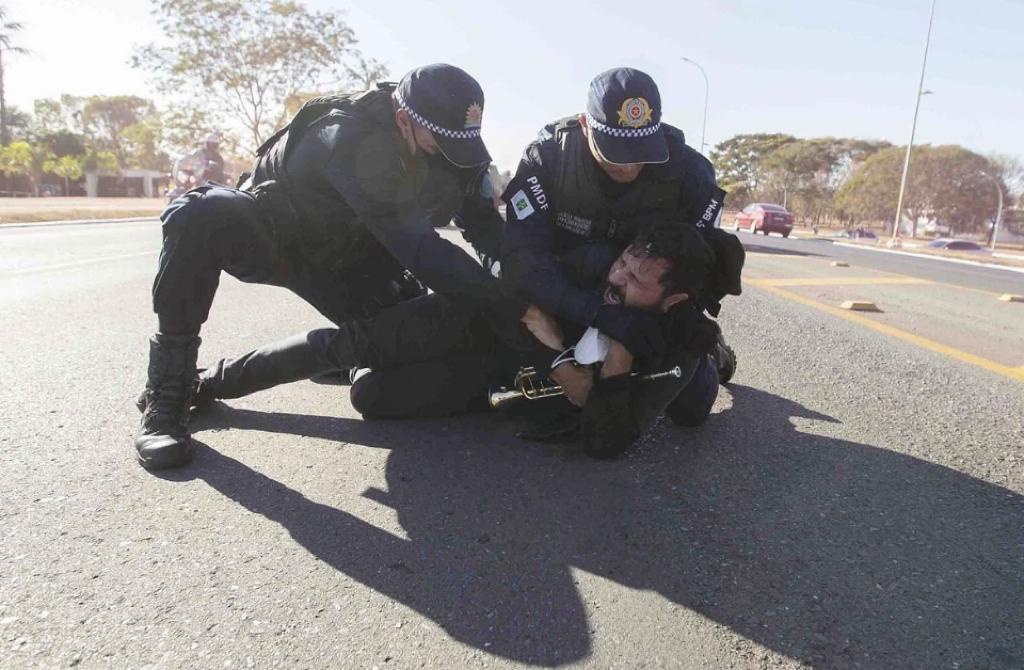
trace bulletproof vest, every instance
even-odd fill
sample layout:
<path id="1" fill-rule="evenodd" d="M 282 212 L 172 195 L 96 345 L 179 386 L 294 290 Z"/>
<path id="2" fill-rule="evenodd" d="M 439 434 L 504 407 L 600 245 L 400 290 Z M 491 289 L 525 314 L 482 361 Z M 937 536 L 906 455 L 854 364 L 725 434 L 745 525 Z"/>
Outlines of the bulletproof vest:
<path id="1" fill-rule="evenodd" d="M 265 182 L 273 181 L 283 186 L 286 191 L 292 191 L 285 165 L 291 149 L 298 141 L 304 131 L 327 115 L 337 110 L 360 110 L 369 107 L 383 96 L 389 98 L 396 85 L 389 83 L 380 83 L 376 89 L 355 93 L 346 93 L 319 97 L 307 101 L 288 124 L 274 133 L 257 150 L 257 159 L 253 171 L 251 184 L 254 188 Z"/>
<path id="2" fill-rule="evenodd" d="M 559 149 L 559 158 L 554 187 L 556 191 L 554 196 L 558 211 L 555 223 L 555 244 L 564 249 L 571 248 L 587 240 L 597 241 L 608 240 L 624 245 L 634 236 L 640 221 L 646 217 L 678 210 L 680 187 L 678 180 L 651 178 L 643 175 L 618 197 L 610 198 L 602 191 L 599 172 L 600 168 L 593 159 L 588 143 L 575 116 L 558 121 L 555 127 L 555 141 Z"/>

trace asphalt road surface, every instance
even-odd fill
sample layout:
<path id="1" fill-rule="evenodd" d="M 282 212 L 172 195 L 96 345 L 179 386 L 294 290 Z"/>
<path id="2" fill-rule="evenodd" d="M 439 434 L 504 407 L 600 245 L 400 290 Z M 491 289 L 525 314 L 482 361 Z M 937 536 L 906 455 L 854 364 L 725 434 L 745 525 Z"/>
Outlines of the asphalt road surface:
<path id="1" fill-rule="evenodd" d="M 1021 291 L 1023 275 L 844 249 L 820 242 L 740 237 L 749 247 L 745 294 L 726 301 L 722 324 L 740 359 L 735 382 L 721 392 L 712 417 L 698 430 L 660 424 L 626 459 L 592 462 L 573 449 L 522 442 L 514 436 L 522 421 L 496 413 L 429 421 L 365 422 L 352 411 L 345 387 L 302 382 L 222 404 L 195 421 L 198 450 L 194 465 L 162 475 L 147 474 L 132 458 L 130 442 L 139 417 L 131 402 L 143 385 L 148 335 L 156 325 L 147 300 L 160 238 L 156 222 L 0 229 L 0 668 L 157 668 L 662 667 L 695 668 L 1021 668 L 1024 658 L 1024 304 L 1000 303 L 994 294 Z M 201 363 L 322 324 L 324 320 L 290 293 L 224 278 L 204 334 Z M 872 299 L 881 312 L 853 314 L 835 308 L 844 299 Z M 831 267 L 833 254 L 846 254 L 850 268 Z"/>

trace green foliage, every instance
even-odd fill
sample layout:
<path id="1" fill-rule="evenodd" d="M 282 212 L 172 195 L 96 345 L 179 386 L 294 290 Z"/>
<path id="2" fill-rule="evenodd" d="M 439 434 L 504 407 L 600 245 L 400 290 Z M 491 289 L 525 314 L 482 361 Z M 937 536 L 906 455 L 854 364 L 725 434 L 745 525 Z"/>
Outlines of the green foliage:
<path id="1" fill-rule="evenodd" d="M 83 176 L 82 156 L 65 155 L 58 158 L 54 158 L 47 161 L 44 165 L 44 171 L 66 179 L 77 180 Z"/>
<path id="2" fill-rule="evenodd" d="M 730 201 L 735 205 L 742 207 L 739 203 L 746 203 L 755 197 L 760 185 L 759 165 L 763 158 L 777 149 L 797 139 L 789 135 L 777 134 L 760 134 L 738 135 L 717 145 L 710 153 L 710 158 L 716 169 L 719 182 L 730 195 Z"/>
<path id="3" fill-rule="evenodd" d="M 6 123 L 8 134 L 10 140 L 21 139 L 27 139 L 31 133 L 32 118 L 30 114 L 22 110 L 16 106 L 6 106 Z"/>
<path id="4" fill-rule="evenodd" d="M 1018 207 L 1006 210 L 1003 214 L 1002 227 L 1018 235 L 1024 235 L 1024 209 Z"/>
<path id="5" fill-rule="evenodd" d="M 165 171 L 170 169 L 170 157 L 160 148 L 163 132 L 161 118 L 154 113 L 139 122 L 125 127 L 122 131 L 122 137 L 126 153 L 127 166 Z"/>
<path id="6" fill-rule="evenodd" d="M 83 161 L 83 167 L 86 171 L 107 172 L 112 172 L 118 170 L 120 166 L 116 157 L 113 153 L 106 151 L 98 151 L 93 149 L 88 151 L 84 156 Z"/>
<path id="7" fill-rule="evenodd" d="M 720 182 L 730 194 L 729 199 L 733 206 L 740 207 L 754 200 L 784 203 L 804 219 L 817 223 L 836 217 L 835 196 L 837 190 L 865 158 L 885 147 L 889 143 L 842 138 L 799 139 L 785 134 L 738 135 L 718 145 L 711 156 L 719 175 Z"/>
<path id="8" fill-rule="evenodd" d="M 1024 161 L 1016 157 L 998 154 L 988 156 L 997 176 L 1001 179 L 1008 189 L 1010 197 L 1017 199 L 1019 204 L 1024 194 Z"/>
<path id="9" fill-rule="evenodd" d="M 209 132 L 219 132 L 222 138 L 222 151 L 225 146 L 233 144 L 231 135 L 220 128 L 214 116 L 206 108 L 189 105 L 170 105 L 161 116 L 162 138 L 162 146 L 173 156 L 180 156 L 194 151 L 200 143 L 204 135 Z"/>
<path id="10" fill-rule="evenodd" d="M 85 136 L 69 131 L 59 131 L 48 135 L 37 136 L 36 141 L 49 147 L 52 152 L 58 157 L 70 155 L 83 155 L 86 151 Z"/>
<path id="11" fill-rule="evenodd" d="M 32 131 L 37 136 L 45 136 L 52 135 L 62 132 L 69 132 L 74 127 L 70 120 L 65 114 L 65 108 L 59 100 L 53 99 L 38 99 L 34 101 Z"/>
<path id="12" fill-rule="evenodd" d="M 914 148 L 909 176 L 904 196 L 904 215 L 916 224 L 919 217 L 927 217 L 951 228 L 954 233 L 985 231 L 994 217 L 998 199 L 997 187 L 1006 194 L 1006 186 L 998 176 L 1000 170 L 988 159 L 957 145 L 937 146 L 923 145 Z M 846 217 L 853 221 L 893 220 L 906 148 L 890 147 L 869 158 L 837 194 L 836 202 Z"/>
<path id="13" fill-rule="evenodd" d="M 56 157 L 49 160 L 44 164 L 44 170 L 49 173 L 63 178 L 65 183 L 65 195 L 70 194 L 70 181 L 76 181 L 83 176 L 83 156 L 65 155 L 66 156 Z"/>
<path id="14" fill-rule="evenodd" d="M 31 145 L 23 141 L 18 141 L 10 144 L 4 147 L 0 148 L 0 171 L 8 175 L 23 175 L 27 176 L 31 175 L 33 160 L 33 151 Z"/>
<path id="15" fill-rule="evenodd" d="M 48 162 L 55 158 L 51 150 L 44 145 L 34 145 L 24 141 L 16 141 L 0 149 L 0 171 L 10 175 L 24 175 L 30 178 L 34 190 L 38 192 L 38 187 Z"/>
<path id="16" fill-rule="evenodd" d="M 135 96 L 92 96 L 85 99 L 81 109 L 81 117 L 84 133 L 89 139 L 91 147 L 98 151 L 108 151 L 116 156 L 118 164 L 126 168 L 167 169 L 169 164 L 167 156 L 159 150 L 160 134 L 160 120 L 154 105 L 150 100 Z"/>
<path id="17" fill-rule="evenodd" d="M 283 105 L 288 97 L 301 91 L 320 90 L 341 82 L 383 76 L 384 68 L 372 61 L 360 60 L 353 32 L 338 13 L 311 11 L 300 3 L 282 0 L 153 0 L 159 24 L 168 40 L 169 46 L 148 45 L 136 50 L 131 64 L 151 72 L 161 91 L 192 101 L 192 107 L 229 118 L 246 129 L 255 148 L 270 131 L 286 122 Z"/>
<path id="18" fill-rule="evenodd" d="M 897 204 L 899 185 L 905 148 L 891 147 L 877 153 L 869 158 L 865 162 L 837 192 L 835 201 L 842 216 L 848 220 L 856 222 L 892 220 Z"/>

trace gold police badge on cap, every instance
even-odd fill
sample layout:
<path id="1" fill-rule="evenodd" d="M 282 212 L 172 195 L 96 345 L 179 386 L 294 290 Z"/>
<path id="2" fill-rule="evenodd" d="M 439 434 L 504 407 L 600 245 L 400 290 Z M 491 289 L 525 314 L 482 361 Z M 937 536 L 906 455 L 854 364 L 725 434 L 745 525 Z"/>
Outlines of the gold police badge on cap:
<path id="1" fill-rule="evenodd" d="M 482 121 L 482 108 L 479 104 L 474 102 L 467 109 L 465 120 L 465 129 L 480 128 Z"/>
<path id="2" fill-rule="evenodd" d="M 652 120 L 652 110 L 647 100 L 641 97 L 627 98 L 622 104 L 618 112 L 618 116 L 620 125 L 632 128 L 638 128 L 644 126 Z"/>

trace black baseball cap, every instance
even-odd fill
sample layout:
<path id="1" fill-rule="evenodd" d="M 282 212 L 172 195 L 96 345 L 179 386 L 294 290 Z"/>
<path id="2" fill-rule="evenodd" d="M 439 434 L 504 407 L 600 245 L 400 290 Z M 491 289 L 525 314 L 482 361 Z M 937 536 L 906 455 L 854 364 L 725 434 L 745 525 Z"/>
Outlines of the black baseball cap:
<path id="1" fill-rule="evenodd" d="M 668 145 L 661 127 L 661 100 L 659 91 L 651 76 L 636 69 L 623 67 L 609 70 L 598 75 L 590 84 L 586 110 L 586 118 L 594 141 L 602 157 L 608 162 L 618 164 L 651 163 L 663 163 L 669 159 Z"/>
<path id="2" fill-rule="evenodd" d="M 488 163 L 492 160 L 481 138 L 481 128 L 484 100 L 483 92 L 477 81 L 460 68 L 448 64 L 438 63 L 417 68 L 406 74 L 399 83 L 394 93 L 397 104 L 409 114 L 411 118 L 430 131 L 445 157 L 458 167 L 477 167 Z"/>

